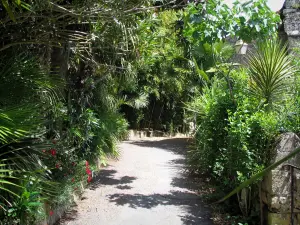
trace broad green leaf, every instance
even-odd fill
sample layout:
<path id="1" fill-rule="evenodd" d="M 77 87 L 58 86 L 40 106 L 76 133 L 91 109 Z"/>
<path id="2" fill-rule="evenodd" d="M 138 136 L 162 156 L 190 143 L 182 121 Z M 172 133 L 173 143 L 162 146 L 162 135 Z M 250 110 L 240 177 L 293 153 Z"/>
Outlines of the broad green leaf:
<path id="1" fill-rule="evenodd" d="M 40 206 L 43 204 L 40 202 L 30 202 L 29 201 L 28 206 Z"/>
<path id="2" fill-rule="evenodd" d="M 211 68 L 205 72 L 209 73 L 214 73 L 218 71 L 216 68 L 213 67 Z"/>

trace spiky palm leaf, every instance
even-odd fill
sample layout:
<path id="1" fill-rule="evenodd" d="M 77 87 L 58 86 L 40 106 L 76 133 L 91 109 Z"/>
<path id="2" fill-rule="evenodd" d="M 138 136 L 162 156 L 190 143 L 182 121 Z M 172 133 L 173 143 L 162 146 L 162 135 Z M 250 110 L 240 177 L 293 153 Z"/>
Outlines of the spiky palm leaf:
<path id="1" fill-rule="evenodd" d="M 17 139 L 25 135 L 28 132 L 25 130 L 19 128 L 21 127 L 16 127 L 16 125 L 8 115 L 4 113 L 0 113 L 0 142 L 6 144 L 11 141 L 15 139 Z"/>
<path id="2" fill-rule="evenodd" d="M 2 81 L 0 85 L 1 89 L 1 97 L 0 101 L 1 105 L 0 114 L 0 198 L 4 200 L 4 203 L 0 205 L 2 209 L 15 203 L 18 202 L 26 185 L 30 182 L 30 178 L 37 180 L 39 184 L 36 190 L 42 197 L 56 195 L 56 184 L 53 183 L 43 163 L 44 156 L 41 149 L 50 148 L 46 143 L 42 145 L 43 141 L 36 138 L 42 136 L 45 132 L 44 124 L 45 124 L 44 112 L 43 110 L 55 105 L 59 98 L 54 86 L 58 84 L 59 80 L 52 76 L 52 78 L 39 64 L 37 60 L 21 54 L 13 57 L 7 56 L 2 56 L 2 69 L 0 74 Z"/>
<path id="3" fill-rule="evenodd" d="M 149 95 L 144 93 L 140 93 L 138 96 L 127 101 L 126 102 L 126 98 L 122 103 L 130 106 L 136 109 L 141 109 L 147 107 L 149 104 Z"/>
<path id="4" fill-rule="evenodd" d="M 38 191 L 40 195 L 44 198 L 57 195 L 57 189 L 58 185 L 52 181 L 46 168 L 42 161 L 46 157 L 42 153 L 42 149 L 45 148 L 45 144 L 34 143 L 38 141 L 37 139 L 25 139 L 22 141 L 17 142 L 19 143 L 14 143 L 1 146 L 0 151 L 0 197 L 5 200 L 8 206 L 12 204 L 15 200 L 20 198 L 22 193 L 25 188 L 24 184 L 29 183 L 32 178 L 39 182 L 39 188 L 35 191 Z M 5 209 L 4 206 L 3 204 L 1 208 Z"/>
<path id="5" fill-rule="evenodd" d="M 283 95 L 287 90 L 288 85 L 291 80 L 290 78 L 294 75 L 294 71 L 295 71 L 291 58 L 287 53 L 287 45 L 282 45 L 280 41 L 274 40 L 268 40 L 260 46 L 256 53 L 251 53 L 248 58 L 249 62 L 250 78 L 250 89 L 251 93 L 261 99 L 264 99 L 264 103 L 272 105 L 275 102 L 281 99 Z"/>

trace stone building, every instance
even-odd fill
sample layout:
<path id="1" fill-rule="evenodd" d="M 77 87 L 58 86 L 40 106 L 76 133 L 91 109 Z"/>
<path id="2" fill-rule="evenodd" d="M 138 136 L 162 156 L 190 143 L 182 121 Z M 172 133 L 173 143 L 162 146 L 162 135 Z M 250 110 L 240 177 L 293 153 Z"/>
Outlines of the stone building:
<path id="1" fill-rule="evenodd" d="M 285 33 L 286 33 L 290 48 L 300 47 L 300 0 L 286 0 L 283 7 L 282 11 L 283 27 Z"/>

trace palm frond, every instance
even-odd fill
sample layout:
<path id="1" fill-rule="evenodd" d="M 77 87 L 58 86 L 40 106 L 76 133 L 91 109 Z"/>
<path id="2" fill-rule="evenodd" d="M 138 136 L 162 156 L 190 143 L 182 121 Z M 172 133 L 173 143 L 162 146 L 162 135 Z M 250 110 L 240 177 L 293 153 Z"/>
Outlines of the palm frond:
<path id="1" fill-rule="evenodd" d="M 148 106 L 149 104 L 149 98 L 148 94 L 143 93 L 141 94 L 136 98 L 133 99 L 130 103 L 131 103 L 130 105 L 135 108 L 138 109 L 144 108 Z"/>
<path id="2" fill-rule="evenodd" d="M 254 95 L 261 99 L 264 99 L 266 104 L 271 104 L 276 101 L 282 99 L 283 94 L 287 91 L 288 86 L 291 81 L 295 71 L 291 58 L 287 52 L 287 45 L 282 45 L 280 41 L 274 40 L 269 40 L 260 46 L 256 53 L 251 53 L 248 58 L 249 62 L 250 78 L 250 92 Z"/>
<path id="3" fill-rule="evenodd" d="M 11 205 L 14 198 L 20 198 L 20 195 L 25 188 L 24 184 L 30 183 L 30 178 L 34 177 L 40 184 L 43 188 L 39 192 L 42 196 L 47 197 L 56 193 L 58 185 L 54 182 L 52 182 L 50 177 L 45 166 L 42 162 L 45 157 L 41 149 L 44 149 L 45 144 L 40 145 L 36 139 L 28 139 L 23 141 L 19 140 L 17 143 L 13 143 L 1 146 L 0 151 L 0 196 L 6 199 Z"/>

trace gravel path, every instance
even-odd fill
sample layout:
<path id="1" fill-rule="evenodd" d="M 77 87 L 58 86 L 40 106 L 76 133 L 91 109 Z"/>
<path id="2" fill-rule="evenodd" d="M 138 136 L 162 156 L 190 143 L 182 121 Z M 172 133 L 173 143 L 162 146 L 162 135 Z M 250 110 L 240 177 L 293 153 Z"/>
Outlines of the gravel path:
<path id="1" fill-rule="evenodd" d="M 208 209 L 204 207 L 199 197 L 193 190 L 195 190 L 195 184 L 188 178 L 184 172 L 185 157 L 187 140 L 183 138 L 173 138 L 171 139 L 161 138 L 150 139 L 124 142 L 120 144 L 121 158 L 115 162 L 111 162 L 109 166 L 103 169 L 84 194 L 83 198 L 74 209 L 67 213 L 63 219 L 57 224 L 66 225 L 175 225 L 211 225 L 210 214 Z"/>

